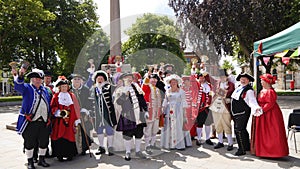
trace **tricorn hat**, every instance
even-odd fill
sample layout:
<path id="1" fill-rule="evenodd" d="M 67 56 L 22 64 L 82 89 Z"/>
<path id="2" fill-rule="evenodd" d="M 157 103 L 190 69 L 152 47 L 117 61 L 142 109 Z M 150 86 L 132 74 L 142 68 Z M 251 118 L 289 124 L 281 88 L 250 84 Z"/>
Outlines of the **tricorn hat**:
<path id="1" fill-rule="evenodd" d="M 228 74 L 226 69 L 219 69 L 219 76 L 224 76 L 228 77 Z"/>
<path id="2" fill-rule="evenodd" d="M 105 71 L 101 70 L 99 70 L 95 72 L 94 73 L 92 77 L 93 81 L 96 81 L 96 79 L 98 76 L 102 76 L 106 82 L 108 79 L 108 75 Z"/>
<path id="3" fill-rule="evenodd" d="M 119 78 L 120 79 L 122 79 L 128 76 L 132 76 L 130 77 L 134 78 L 134 75 L 131 73 L 126 73 L 122 74 Z"/>
<path id="4" fill-rule="evenodd" d="M 153 78 L 157 79 L 157 81 L 160 81 L 160 79 L 158 75 L 154 73 L 150 74 L 149 77 L 150 79 Z"/>
<path id="5" fill-rule="evenodd" d="M 69 86 L 69 80 L 66 80 L 68 79 L 64 76 L 60 76 L 59 75 L 58 80 L 55 86 L 57 87 L 61 85 L 68 84 Z"/>
<path id="6" fill-rule="evenodd" d="M 43 70 L 38 69 L 34 68 L 36 69 L 32 69 L 32 71 L 26 75 L 28 79 L 29 78 L 39 78 L 43 79 L 44 78 L 44 74 Z"/>
<path id="7" fill-rule="evenodd" d="M 71 74 L 69 78 L 69 79 L 73 79 L 77 77 L 77 78 L 81 78 L 82 80 L 86 80 L 85 79 L 82 75 L 78 74 Z"/>
<path id="8" fill-rule="evenodd" d="M 50 76 L 51 77 L 52 76 L 52 72 L 48 70 L 45 70 L 44 72 L 44 76 Z"/>
<path id="9" fill-rule="evenodd" d="M 239 81 L 240 81 L 241 76 L 242 77 L 245 77 L 249 79 L 249 81 L 254 82 L 254 77 L 247 73 L 241 73 L 237 76 L 236 80 Z"/>

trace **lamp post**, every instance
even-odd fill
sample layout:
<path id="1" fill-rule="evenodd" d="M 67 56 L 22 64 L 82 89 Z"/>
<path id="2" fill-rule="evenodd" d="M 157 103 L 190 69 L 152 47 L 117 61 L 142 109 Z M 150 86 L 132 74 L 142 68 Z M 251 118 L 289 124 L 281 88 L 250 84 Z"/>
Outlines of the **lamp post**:
<path id="1" fill-rule="evenodd" d="M 8 71 L 7 73 L 8 68 L 3 68 L 2 77 L 2 95 L 5 96 L 3 95 L 8 94 L 8 84 L 7 86 L 8 78 Z M 5 83 L 6 85 L 6 93 L 5 90 Z"/>

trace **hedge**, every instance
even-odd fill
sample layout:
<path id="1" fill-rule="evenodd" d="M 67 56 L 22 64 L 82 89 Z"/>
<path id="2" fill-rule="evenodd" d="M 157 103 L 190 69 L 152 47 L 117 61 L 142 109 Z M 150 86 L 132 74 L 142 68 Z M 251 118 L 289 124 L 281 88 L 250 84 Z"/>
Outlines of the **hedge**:
<path id="1" fill-rule="evenodd" d="M 10 96 L 8 97 L 0 97 L 0 102 L 11 102 L 18 101 L 22 101 L 22 96 Z"/>

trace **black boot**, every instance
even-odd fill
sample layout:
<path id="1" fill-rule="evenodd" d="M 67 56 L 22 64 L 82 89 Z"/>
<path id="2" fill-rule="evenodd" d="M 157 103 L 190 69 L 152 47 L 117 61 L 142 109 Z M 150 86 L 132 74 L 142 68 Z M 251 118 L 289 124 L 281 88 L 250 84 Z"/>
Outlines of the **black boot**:
<path id="1" fill-rule="evenodd" d="M 238 145 L 238 151 L 234 154 L 237 156 L 244 155 L 246 154 L 243 141 L 242 132 L 240 131 L 235 131 L 237 141 Z"/>
<path id="2" fill-rule="evenodd" d="M 242 130 L 242 134 L 241 134 L 243 138 L 243 146 L 245 151 L 250 151 L 250 140 L 248 131 L 245 129 L 246 130 Z"/>
<path id="3" fill-rule="evenodd" d="M 30 169 L 35 169 L 34 162 L 33 163 L 33 158 L 29 158 L 28 161 L 28 163 L 27 168 Z"/>
<path id="4" fill-rule="evenodd" d="M 51 166 L 49 164 L 45 162 L 45 156 L 39 156 L 38 166 L 39 165 L 40 166 L 47 167 Z"/>

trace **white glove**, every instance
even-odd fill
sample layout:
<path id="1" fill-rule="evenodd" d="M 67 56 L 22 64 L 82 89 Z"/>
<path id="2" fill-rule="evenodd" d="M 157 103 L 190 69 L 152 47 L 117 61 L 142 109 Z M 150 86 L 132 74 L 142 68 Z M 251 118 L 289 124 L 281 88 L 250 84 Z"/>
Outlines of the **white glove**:
<path id="1" fill-rule="evenodd" d="M 82 112 L 86 114 L 87 115 L 89 115 L 89 111 L 87 109 L 83 108 L 81 108 L 80 112 Z"/>
<path id="2" fill-rule="evenodd" d="M 81 121 L 82 120 L 78 119 L 76 120 L 75 121 L 75 126 L 79 126 L 77 125 L 81 123 Z"/>
<path id="3" fill-rule="evenodd" d="M 55 117 L 61 117 L 60 112 L 61 112 L 59 108 L 54 114 Z"/>
<path id="4" fill-rule="evenodd" d="M 88 71 L 91 75 L 92 74 L 95 72 L 95 66 L 93 65 L 91 65 L 91 67 L 87 69 L 87 73 Z"/>
<path id="5" fill-rule="evenodd" d="M 262 109 L 257 109 L 255 113 L 253 115 L 257 117 L 263 114 L 263 113 Z"/>
<path id="6" fill-rule="evenodd" d="M 146 111 L 144 115 L 145 119 L 148 119 L 149 117 L 149 113 L 147 112 Z"/>

